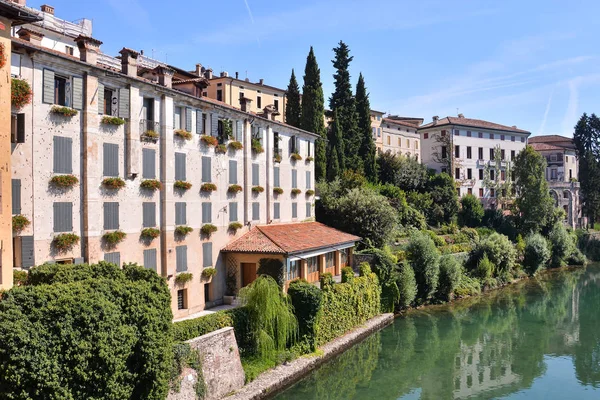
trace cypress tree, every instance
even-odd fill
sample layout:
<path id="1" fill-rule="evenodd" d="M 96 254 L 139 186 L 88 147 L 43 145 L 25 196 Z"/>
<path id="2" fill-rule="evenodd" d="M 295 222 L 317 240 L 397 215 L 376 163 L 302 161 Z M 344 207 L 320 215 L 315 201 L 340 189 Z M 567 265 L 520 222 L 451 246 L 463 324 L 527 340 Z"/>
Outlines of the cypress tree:
<path id="1" fill-rule="evenodd" d="M 352 88 L 350 80 L 349 65 L 353 58 L 349 53 L 349 47 L 341 40 L 337 47 L 333 49 L 335 57 L 332 61 L 333 65 L 336 70 L 334 77 L 335 90 L 329 101 L 331 112 L 338 112 L 338 120 L 341 131 L 343 135 L 344 147 L 348 166 L 357 171 L 362 171 L 362 161 L 359 155 L 360 139 L 358 136 L 358 128 L 357 124 L 355 99 L 352 93 Z M 344 171 L 344 166 L 340 165 L 341 170 Z"/>
<path id="2" fill-rule="evenodd" d="M 299 87 L 295 75 L 294 69 L 292 69 L 291 77 L 288 86 L 286 94 L 287 100 L 285 115 L 285 122 L 290 125 L 296 127 L 300 127 L 301 109 L 300 96 Z"/>
<path id="3" fill-rule="evenodd" d="M 326 176 L 326 132 L 324 124 L 324 96 L 320 76 L 320 72 L 312 46 L 311 47 L 307 59 L 305 70 L 303 88 L 300 127 L 304 130 L 318 134 L 323 139 L 318 139 L 315 144 L 315 179 L 318 181 L 324 180 Z"/>
<path id="4" fill-rule="evenodd" d="M 337 110 L 334 113 L 333 120 L 329 128 L 327 147 L 327 180 L 332 181 L 337 177 L 339 177 L 344 169 L 345 161 L 344 142 L 338 117 Z"/>
<path id="5" fill-rule="evenodd" d="M 377 179 L 376 146 L 372 137 L 372 133 L 369 96 L 366 89 L 364 79 L 362 73 L 360 73 L 356 90 L 356 106 L 358 121 L 358 129 L 360 140 L 359 155 L 363 162 L 364 176 L 370 181 L 374 183 Z"/>

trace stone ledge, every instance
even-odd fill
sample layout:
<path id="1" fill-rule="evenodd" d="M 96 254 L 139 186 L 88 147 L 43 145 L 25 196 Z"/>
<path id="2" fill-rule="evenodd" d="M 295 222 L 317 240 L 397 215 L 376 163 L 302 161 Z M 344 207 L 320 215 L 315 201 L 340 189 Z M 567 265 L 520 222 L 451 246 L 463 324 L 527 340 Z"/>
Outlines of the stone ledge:
<path id="1" fill-rule="evenodd" d="M 305 376 L 313 370 L 354 345 L 361 341 L 372 333 L 390 324 L 394 320 L 394 315 L 390 313 L 380 315 L 369 320 L 362 325 L 356 328 L 342 336 L 320 347 L 323 354 L 316 356 L 301 357 L 285 365 L 280 365 L 271 370 L 267 371 L 232 395 L 225 397 L 226 400 L 257 400 L 269 397 L 285 389 Z"/>

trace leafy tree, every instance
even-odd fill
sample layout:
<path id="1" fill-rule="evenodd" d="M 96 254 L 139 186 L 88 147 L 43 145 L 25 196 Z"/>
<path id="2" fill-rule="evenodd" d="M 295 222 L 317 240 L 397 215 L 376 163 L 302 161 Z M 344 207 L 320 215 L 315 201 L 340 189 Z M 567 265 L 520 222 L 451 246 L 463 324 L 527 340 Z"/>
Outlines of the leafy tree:
<path id="1" fill-rule="evenodd" d="M 459 207 L 458 197 L 454 180 L 450 175 L 443 173 L 431 176 L 428 185 L 429 192 L 433 201 L 432 212 L 428 217 L 428 222 L 433 225 L 447 224 L 455 220 L 458 213 Z"/>
<path id="2" fill-rule="evenodd" d="M 598 189 L 600 185 L 600 120 L 594 113 L 590 116 L 584 113 L 575 127 L 574 138 L 573 138 L 576 149 L 579 162 L 579 180 L 581 183 L 581 195 L 584 213 L 588 216 L 590 226 L 592 226 L 600 214 L 600 192 Z"/>
<path id="3" fill-rule="evenodd" d="M 381 287 L 381 304 L 382 312 L 393 312 L 396 305 L 400 300 L 400 292 L 397 285 L 397 259 L 393 256 L 388 248 L 384 248 L 383 250 L 373 248 L 366 251 L 373 256 L 373 261 L 371 262 L 372 270 L 377 276 Z"/>
<path id="4" fill-rule="evenodd" d="M 461 208 L 458 215 L 458 219 L 461 226 L 476 227 L 481 226 L 482 221 L 484 214 L 484 210 L 483 206 L 478 198 L 471 194 L 467 194 L 461 198 Z"/>
<path id="5" fill-rule="evenodd" d="M 412 267 L 406 262 L 401 262 L 398 266 L 397 286 L 399 290 L 400 295 L 398 304 L 400 308 L 406 308 L 410 306 L 413 302 L 416 297 L 417 293 L 417 285 L 415 277 L 415 273 Z"/>
<path id="6" fill-rule="evenodd" d="M 394 184 L 407 193 L 412 191 L 425 192 L 429 181 L 429 175 L 426 166 L 418 162 L 415 158 L 393 154 L 388 150 L 387 152 L 378 154 L 377 160 L 379 177 L 380 182 Z"/>
<path id="7" fill-rule="evenodd" d="M 522 232 L 527 233 L 537 233 L 547 224 L 548 218 L 552 213 L 554 206 L 554 202 L 549 192 L 548 184 L 545 178 L 546 164 L 545 158 L 528 145 L 516 156 L 514 169 L 515 175 L 515 187 L 518 194 L 516 201 L 516 205 L 519 215 L 519 224 Z"/>
<path id="8" fill-rule="evenodd" d="M 320 70 L 312 47 L 311 46 L 307 59 L 305 68 L 304 81 L 302 92 L 302 99 L 300 127 L 305 130 L 314 133 L 322 137 L 315 142 L 315 180 L 320 181 L 325 179 L 326 175 L 326 131 L 324 123 L 324 97 L 320 74 Z"/>
<path id="9" fill-rule="evenodd" d="M 546 240 L 541 234 L 537 233 L 531 235 L 526 238 L 525 244 L 523 265 L 529 274 L 534 275 L 539 270 L 545 267 L 547 263 L 550 259 L 551 253 Z"/>
<path id="10" fill-rule="evenodd" d="M 417 298 L 421 304 L 432 298 L 436 291 L 439 283 L 439 262 L 440 254 L 431 238 L 428 235 L 421 232 L 415 232 L 410 238 L 406 251 L 408 260 L 415 273 L 415 277 L 417 284 Z"/>
<path id="11" fill-rule="evenodd" d="M 566 261 L 570 255 L 574 253 L 576 248 L 574 240 L 562 223 L 556 223 L 549 234 L 549 240 L 551 244 L 551 265 L 554 267 L 558 267 L 566 265 Z"/>
<path id="12" fill-rule="evenodd" d="M 447 301 L 452 299 L 454 290 L 459 284 L 461 277 L 461 266 L 455 257 L 451 255 L 443 255 L 439 261 L 439 285 L 437 289 L 437 296 L 440 300 Z"/>
<path id="13" fill-rule="evenodd" d="M 358 135 L 360 140 L 359 155 L 363 162 L 363 168 L 365 177 L 371 182 L 375 182 L 377 178 L 376 147 L 372 135 L 370 108 L 369 94 L 367 92 L 363 76 L 361 72 L 358 81 L 356 91 L 356 107 L 358 118 Z"/>
<path id="14" fill-rule="evenodd" d="M 496 232 L 485 238 L 480 241 L 471 253 L 467 265 L 474 270 L 486 254 L 494 267 L 493 276 L 507 279 L 512 270 L 514 269 L 517 255 L 514 246 L 507 237 Z"/>
<path id="15" fill-rule="evenodd" d="M 287 101 L 285 115 L 285 122 L 290 125 L 296 127 L 300 127 L 301 112 L 300 91 L 293 68 L 292 71 L 286 94 Z"/>
<path id="16" fill-rule="evenodd" d="M 484 175 L 483 186 L 489 189 L 493 189 L 495 193 L 496 206 L 502 208 L 506 205 L 510 204 L 514 198 L 513 194 L 512 169 L 511 161 L 507 161 L 503 160 L 500 145 L 497 145 L 494 149 L 494 158 L 495 166 L 493 169 L 489 164 L 484 167 Z M 506 176 L 502 179 L 502 170 Z M 503 162 L 506 166 L 502 169 Z M 492 177 L 492 171 L 494 171 L 494 176 Z"/>
<path id="17" fill-rule="evenodd" d="M 377 186 L 379 193 L 387 197 L 391 205 L 397 210 L 400 224 L 405 228 L 412 227 L 419 229 L 426 229 L 426 221 L 424 215 L 419 211 L 414 208 L 407 203 L 406 194 L 400 189 L 398 187 L 391 184 L 386 184 Z"/>
<path id="18" fill-rule="evenodd" d="M 344 169 L 345 161 L 344 141 L 342 135 L 340 123 L 337 110 L 336 110 L 329 128 L 327 147 L 327 172 L 326 176 L 328 181 L 331 181 L 339 177 Z"/>
<path id="19" fill-rule="evenodd" d="M 290 283 L 288 291 L 296 317 L 298 321 L 300 338 L 308 341 L 313 349 L 315 345 L 314 339 L 317 333 L 317 322 L 322 302 L 322 291 L 314 285 L 303 280 L 295 280 Z"/>
<path id="20" fill-rule="evenodd" d="M 361 140 L 358 130 L 356 108 L 356 101 L 352 93 L 352 88 L 350 80 L 349 65 L 353 58 L 350 54 L 348 46 L 341 40 L 337 47 L 333 49 L 335 57 L 332 61 L 334 67 L 336 71 L 334 75 L 334 84 L 335 88 L 329 100 L 330 109 L 332 113 L 338 112 L 335 118 L 339 124 L 340 129 L 343 134 L 343 145 L 344 153 L 347 159 L 347 165 L 353 169 L 358 171 L 362 171 L 363 161 L 359 155 L 359 151 Z M 344 170 L 346 165 L 340 164 L 341 169 Z M 340 152 L 338 148 L 338 156 Z"/>

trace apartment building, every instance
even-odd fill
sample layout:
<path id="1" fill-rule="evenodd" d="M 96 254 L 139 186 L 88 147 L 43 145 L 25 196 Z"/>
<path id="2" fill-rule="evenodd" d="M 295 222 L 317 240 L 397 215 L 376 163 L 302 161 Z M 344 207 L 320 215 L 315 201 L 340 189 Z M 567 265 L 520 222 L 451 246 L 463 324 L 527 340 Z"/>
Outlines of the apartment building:
<path id="1" fill-rule="evenodd" d="M 419 161 L 420 157 L 420 136 L 418 132 L 418 126 L 409 122 L 397 119 L 385 118 L 381 122 L 382 134 L 382 140 L 381 151 L 385 152 L 389 151 L 393 154 L 397 154 L 409 157 L 412 157 Z"/>
<path id="2" fill-rule="evenodd" d="M 572 138 L 556 135 L 541 135 L 529 138 L 529 144 L 538 152 L 545 157 L 547 163 L 546 174 L 546 178 L 549 184 L 551 193 L 555 201 L 555 205 L 564 209 L 566 216 L 566 223 L 573 228 L 583 225 L 581 207 L 579 196 L 580 185 L 578 181 L 578 161 L 576 153 L 576 149 Z"/>
<path id="3" fill-rule="evenodd" d="M 467 118 L 460 114 L 456 117 L 433 117 L 432 122 L 417 128 L 421 139 L 421 155 L 423 164 L 439 172 L 446 172 L 455 178 L 457 183 L 457 191 L 459 195 L 472 194 L 479 198 L 486 207 L 500 207 L 499 200 L 508 197 L 510 193 L 497 193 L 499 186 L 511 178 L 511 165 L 517 154 L 526 146 L 530 132 L 520 129 L 515 126 L 507 126 L 483 120 Z"/>
<path id="4" fill-rule="evenodd" d="M 204 96 L 211 98 L 237 108 L 241 108 L 241 103 L 245 101 L 250 103 L 247 111 L 261 113 L 266 106 L 274 109 L 272 115 L 275 120 L 280 122 L 284 122 L 286 102 L 286 90 L 264 84 L 264 79 L 260 79 L 259 82 L 252 82 L 247 78 L 243 80 L 239 78 L 239 73 L 235 72 L 235 77 L 231 77 L 227 72 L 221 72 L 219 76 L 213 76 L 212 69 L 205 69 L 200 65 L 198 65 L 196 71 L 202 73 L 204 77 L 208 79 L 209 85 L 204 92 Z"/>
<path id="5" fill-rule="evenodd" d="M 41 40 L 46 33 L 42 25 L 29 24 L 18 30 L 12 40 L 11 75 L 29 83 L 33 93 L 31 102 L 19 109 L 12 107 L 11 164 L 12 216 L 24 216 L 30 224 L 11 235 L 15 252 L 10 265 L 23 270 L 44 263 L 93 263 L 104 260 L 118 264 L 133 262 L 154 270 L 166 278 L 172 294 L 172 306 L 175 317 L 180 318 L 221 303 L 226 289 L 226 278 L 232 274 L 237 277 L 237 287 L 251 282 L 248 274 L 256 274 L 258 259 L 274 255 L 267 249 L 253 249 L 254 260 L 245 259 L 239 250 L 234 257 L 220 251 L 226 246 L 263 226 L 279 224 L 287 239 L 294 242 L 316 230 L 329 238 L 326 243 L 315 238 L 304 247 L 326 270 L 332 261 L 338 272 L 351 254 L 355 239 L 331 228 L 304 223 L 314 219 L 314 141 L 319 136 L 276 121 L 273 107 L 265 107 L 259 115 L 248 111 L 248 102 L 242 102 L 240 109 L 203 96 L 201 92 L 207 86 L 204 78 L 146 57 L 131 49 L 122 48 L 119 58 L 102 53 L 97 39 L 79 34 L 73 41 L 80 56 L 45 48 Z M 286 267 L 299 259 L 297 250 L 278 254 Z M 297 277 L 315 267 L 297 262 Z M 192 273 L 193 279 L 187 283 L 175 278 L 182 273 Z M 210 267 L 216 268 L 216 276 L 206 276 L 201 272 Z"/>

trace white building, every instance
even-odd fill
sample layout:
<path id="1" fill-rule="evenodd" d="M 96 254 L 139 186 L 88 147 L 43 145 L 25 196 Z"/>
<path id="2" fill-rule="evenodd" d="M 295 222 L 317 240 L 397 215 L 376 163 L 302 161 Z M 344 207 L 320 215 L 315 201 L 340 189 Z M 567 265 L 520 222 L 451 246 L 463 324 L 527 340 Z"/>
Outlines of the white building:
<path id="1" fill-rule="evenodd" d="M 390 153 L 411 157 L 420 160 L 420 136 L 418 132 L 418 125 L 404 120 L 390 118 L 386 116 L 381 123 L 382 134 L 381 147 L 382 152 L 390 151 Z"/>

